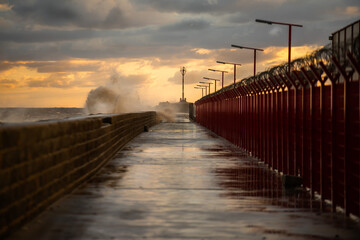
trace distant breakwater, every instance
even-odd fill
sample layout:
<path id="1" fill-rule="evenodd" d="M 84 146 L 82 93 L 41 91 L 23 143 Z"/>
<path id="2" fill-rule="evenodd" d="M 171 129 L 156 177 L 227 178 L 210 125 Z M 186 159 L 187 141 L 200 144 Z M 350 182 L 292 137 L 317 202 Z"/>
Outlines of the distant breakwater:
<path id="1" fill-rule="evenodd" d="M 0 123 L 26 122 L 30 122 L 46 120 L 53 119 L 62 119 L 71 117 L 82 116 L 86 115 L 84 108 L 71 108 L 60 107 L 56 108 L 0 108 Z"/>

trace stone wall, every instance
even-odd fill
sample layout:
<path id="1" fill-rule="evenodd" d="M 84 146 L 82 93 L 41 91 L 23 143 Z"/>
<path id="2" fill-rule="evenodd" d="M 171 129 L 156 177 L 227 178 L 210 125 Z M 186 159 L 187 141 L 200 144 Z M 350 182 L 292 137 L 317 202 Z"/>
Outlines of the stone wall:
<path id="1" fill-rule="evenodd" d="M 0 127 L 0 237 L 5 235 L 36 215 L 56 200 L 73 189 L 96 172 L 100 168 L 120 149 L 133 138 L 148 128 L 156 124 L 156 112 L 144 112 L 116 115 L 105 115 L 67 120 L 40 122 L 28 124 L 16 124 Z"/>

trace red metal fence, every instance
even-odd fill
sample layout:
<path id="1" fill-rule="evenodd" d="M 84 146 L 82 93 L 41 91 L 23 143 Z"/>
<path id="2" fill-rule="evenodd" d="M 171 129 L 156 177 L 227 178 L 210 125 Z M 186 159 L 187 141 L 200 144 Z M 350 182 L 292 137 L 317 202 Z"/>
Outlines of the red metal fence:
<path id="1" fill-rule="evenodd" d="M 347 214 L 360 215 L 360 112 L 359 108 L 360 102 L 360 64 L 350 52 L 347 57 L 352 67 L 343 68 L 336 58 L 332 57 L 333 69 L 320 62 L 319 67 L 312 66 L 291 73 L 272 75 L 266 78 L 258 78 L 251 83 L 234 85 L 231 89 L 203 98 L 196 102 L 196 121 L 221 136 L 249 152 L 266 163 L 272 168 L 285 174 L 302 177 L 304 186 L 310 188 L 313 195 L 319 194 L 323 200 L 331 200 L 334 211 L 337 207 L 343 208 Z"/>

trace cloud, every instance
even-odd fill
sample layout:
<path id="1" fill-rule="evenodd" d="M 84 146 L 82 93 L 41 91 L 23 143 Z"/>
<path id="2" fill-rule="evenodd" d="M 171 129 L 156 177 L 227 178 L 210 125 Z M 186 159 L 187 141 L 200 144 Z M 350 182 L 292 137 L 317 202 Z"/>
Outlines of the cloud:
<path id="1" fill-rule="evenodd" d="M 27 85 L 28 87 L 35 88 L 70 88 L 75 86 L 74 81 L 74 76 L 71 74 L 58 73 L 54 73 L 50 75 L 50 76 L 43 79 L 34 79 L 32 78 L 26 79 Z"/>
<path id="2" fill-rule="evenodd" d="M 79 91 L 85 92 L 84 99 L 89 89 L 102 85 L 113 76 L 117 76 L 120 85 L 128 89 L 136 88 L 141 96 L 145 96 L 152 101 L 156 101 L 152 94 L 160 92 L 156 97 L 165 101 L 176 95 L 181 83 L 181 77 L 178 68 L 185 65 L 190 69 L 185 78 L 186 86 L 195 91 L 189 83 L 195 84 L 204 76 L 219 78 L 221 74 L 208 72 L 207 67 L 216 67 L 230 71 L 225 76 L 225 85 L 232 82 L 232 66 L 215 64 L 217 60 L 243 63 L 238 69 L 238 77 L 245 77 L 252 74 L 253 52 L 231 48 L 231 44 L 268 49 L 257 55 L 259 71 L 271 65 L 286 61 L 288 30 L 286 26 L 260 24 L 255 22 L 256 18 L 302 24 L 303 28 L 293 28 L 292 36 L 293 56 L 297 54 L 298 46 L 320 46 L 329 43 L 328 36 L 333 32 L 357 20 L 360 4 L 358 0 L 203 0 L 69 0 L 61 1 L 39 0 L 0 0 L 0 67 L 3 92 L 31 90 L 50 92 L 57 92 L 61 97 L 65 91 L 74 95 Z M 7 99 L 9 95 L 3 95 L 2 100 Z"/>
<path id="3" fill-rule="evenodd" d="M 111 76 L 111 77 L 109 82 L 111 86 L 119 88 L 123 90 L 125 89 L 129 89 L 129 90 L 140 86 L 144 84 L 149 81 L 149 76 L 144 74 L 140 74 L 122 75 L 121 73 L 117 72 Z"/>
<path id="4" fill-rule="evenodd" d="M 118 67 L 123 65 L 126 70 L 127 62 L 123 62 L 125 59 L 117 59 L 100 61 L 73 59 L 74 60 L 50 61 L 13 62 L 0 62 L 0 66 L 5 72 L 1 81 L 2 88 L 8 88 L 12 87 L 23 88 L 56 88 L 61 89 L 94 87 L 104 83 L 109 79 L 111 79 L 113 86 L 118 86 L 124 89 L 128 89 L 140 88 L 147 84 L 153 80 L 151 76 L 142 72 L 128 73 L 131 72 Z M 138 67 L 146 66 L 145 63 L 137 63 Z"/>
<path id="5" fill-rule="evenodd" d="M 0 12 L 7 11 L 11 10 L 11 6 L 7 3 L 1 3 L 0 1 Z"/>
<path id="6" fill-rule="evenodd" d="M 293 28 L 293 46 L 308 44 L 315 44 L 322 45 L 327 44 L 329 34 L 350 23 L 355 17 L 351 15 L 347 16 L 344 12 L 353 12 L 360 4 L 353 0 L 323 0 L 315 1 L 305 0 L 301 1 L 295 0 L 290 1 L 280 0 L 275 2 L 268 0 L 242 1 L 228 0 L 216 1 L 201 0 L 197 1 L 147 0 L 137 0 L 133 1 L 123 0 L 79 0 L 57 1 L 39 0 L 25 1 L 13 0 L 11 9 L 7 11 L 15 16 L 5 18 L 13 22 L 13 27 L 7 27 L 0 31 L 0 60 L 16 61 L 20 60 L 35 61 L 60 60 L 74 58 L 98 59 L 123 57 L 136 58 L 153 58 L 168 59 L 181 58 L 186 59 L 192 57 L 199 59 L 205 57 L 191 53 L 191 49 L 197 48 L 212 49 L 219 49 L 228 47 L 232 44 L 242 44 L 263 48 L 271 46 L 287 46 L 287 30 L 285 26 L 271 26 L 254 22 L 256 17 L 274 20 L 295 22 L 304 25 L 304 28 Z"/>
<path id="7" fill-rule="evenodd" d="M 184 19 L 179 22 L 161 27 L 160 26 L 160 31 L 164 31 L 166 32 L 171 31 L 169 32 L 183 31 L 187 31 L 202 30 L 206 28 L 210 27 L 210 22 L 203 19 Z"/>
<path id="8" fill-rule="evenodd" d="M 19 81 L 12 79 L 0 79 L 0 89 L 3 88 L 14 88 L 19 85 Z"/>
<path id="9" fill-rule="evenodd" d="M 134 0 L 134 3 L 144 6 L 150 7 L 159 11 L 171 12 L 182 13 L 216 13 L 228 11 L 236 11 L 235 7 L 239 1 L 235 0 L 195 0 L 197 1 L 189 0 L 180 0 L 182 1 L 176 0 Z M 249 1 L 240 0 L 245 4 Z"/>
<path id="10" fill-rule="evenodd" d="M 92 72 L 99 71 L 100 66 L 102 65 L 98 62 L 94 62 L 88 61 L 80 63 L 78 63 L 75 61 L 40 61 L 36 62 L 30 62 L 23 65 L 32 68 L 36 68 L 38 73 L 51 73 L 55 72 L 59 73 L 70 72 Z"/>
<path id="11" fill-rule="evenodd" d="M 14 67 L 15 66 L 17 66 L 13 63 L 7 62 L 0 62 L 0 72 L 2 72 L 10 69 Z"/>
<path id="12" fill-rule="evenodd" d="M 66 30 L 33 30 L 13 29 L 8 30 L 0 30 L 0 41 L 4 42 L 23 43 L 32 43 L 53 42 L 70 41 L 82 39 L 88 39 L 97 36 L 95 31 L 87 30 L 70 30 L 72 31 Z"/>
<path id="13" fill-rule="evenodd" d="M 128 1 L 124 0 L 72 0 L 60 1 L 38 0 L 27 1 L 17 0 L 11 0 L 12 7 L 11 10 L 17 17 L 27 21 L 45 26 L 50 26 L 60 28 L 68 27 L 77 28 L 100 29 L 121 29 L 144 26 L 154 23 L 158 23 L 166 16 L 163 14 L 154 15 L 148 12 L 133 8 L 132 4 Z"/>

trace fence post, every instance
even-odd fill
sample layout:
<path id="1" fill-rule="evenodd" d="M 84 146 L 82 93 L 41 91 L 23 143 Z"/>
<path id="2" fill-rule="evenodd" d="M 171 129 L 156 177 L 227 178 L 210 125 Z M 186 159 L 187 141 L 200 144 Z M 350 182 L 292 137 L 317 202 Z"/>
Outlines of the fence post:
<path id="1" fill-rule="evenodd" d="M 320 147 L 320 154 L 319 158 L 320 168 L 320 179 L 319 177 L 320 183 L 320 189 L 321 199 L 324 200 L 325 178 L 326 173 L 324 172 L 324 168 L 325 164 L 324 159 L 325 151 L 324 153 L 325 136 L 324 127 L 325 123 L 324 110 L 324 86 L 326 79 L 323 79 L 319 73 L 318 72 L 314 65 L 311 65 L 310 68 L 312 72 L 315 77 L 320 83 L 320 97 L 319 95 L 320 101 L 320 108 L 319 106 L 320 114 Z"/>
<path id="2" fill-rule="evenodd" d="M 301 92 L 302 106 L 301 110 L 302 114 L 302 131 L 301 136 L 302 134 L 301 153 L 301 175 L 305 181 L 306 179 L 307 181 L 306 176 L 304 171 L 305 153 L 305 113 L 305 83 L 302 82 L 302 80 L 297 71 L 293 71 L 294 74 L 296 78 L 302 87 Z"/>
<path id="3" fill-rule="evenodd" d="M 354 57 L 351 52 L 348 51 L 347 54 L 348 59 L 351 65 L 357 73 L 358 80 L 357 78 L 358 84 L 358 100 L 357 98 L 358 104 L 358 122 L 359 120 L 358 125 L 360 128 L 359 124 L 360 120 L 360 64 Z M 358 216 L 360 216 L 360 181 L 358 181 L 358 185 L 356 186 L 355 186 L 358 190 L 358 197 L 355 201 L 355 205 L 357 208 L 358 209 L 354 209 L 354 213 Z M 355 177 L 360 178 L 360 164 L 358 164 L 357 175 L 357 176 Z M 356 161 L 356 158 L 352 160 Z M 353 81 L 356 79 L 352 79 Z"/>
<path id="4" fill-rule="evenodd" d="M 266 134 L 266 153 L 268 161 L 269 166 L 272 168 L 274 167 L 273 164 L 272 149 L 273 141 L 271 141 L 272 123 L 272 108 L 271 110 L 272 104 L 272 92 L 273 94 L 272 86 L 269 82 L 265 77 L 264 82 L 267 86 L 268 86 L 266 106 L 267 112 L 266 110 L 267 115 Z"/>
<path id="5" fill-rule="evenodd" d="M 290 74 L 287 71 L 286 76 L 291 84 L 294 86 L 294 94 L 293 99 L 294 97 L 293 109 L 294 107 L 293 116 L 293 142 L 293 159 L 294 157 L 293 166 L 293 170 L 294 176 L 297 176 L 298 174 L 297 168 L 299 163 L 298 161 L 299 161 L 297 157 L 299 153 L 299 148 L 297 143 L 298 135 L 298 130 L 296 126 L 298 116 L 297 101 L 298 89 L 301 85 L 296 83 L 295 81 Z"/>
<path id="6" fill-rule="evenodd" d="M 334 56 L 333 55 L 332 60 L 332 61 L 335 65 L 339 71 L 340 73 L 344 78 L 344 103 L 343 101 L 344 107 L 343 117 L 344 119 L 344 152 L 345 150 L 344 162 L 344 207 L 346 215 L 350 214 L 350 210 L 349 206 L 350 198 L 349 199 L 350 187 L 349 174 L 350 170 L 349 167 L 351 159 L 349 155 L 350 150 L 349 147 L 350 138 L 349 125 L 350 116 L 349 115 L 350 110 L 349 109 L 349 96 L 348 91 L 349 81 L 351 77 L 354 74 L 351 71 L 348 75 L 345 70 L 340 64 Z"/>
<path id="7" fill-rule="evenodd" d="M 275 76 L 273 76 L 273 80 L 274 79 L 281 90 L 281 95 L 280 92 L 278 93 L 280 98 L 280 105 L 279 103 L 280 110 L 278 114 L 279 116 L 279 122 L 278 120 L 279 126 L 279 130 L 280 134 L 278 133 L 279 138 L 278 143 L 279 141 L 279 148 L 278 146 L 279 152 L 279 153 L 278 157 L 281 163 L 280 165 L 281 167 L 280 171 L 287 174 L 289 173 L 286 170 L 285 172 L 284 161 L 285 161 L 284 156 L 284 132 L 285 126 L 284 126 L 286 121 L 285 120 L 285 115 L 284 117 L 285 109 L 284 103 L 285 104 L 284 98 L 285 94 L 284 92 L 286 87 L 282 82 L 280 79 Z"/>
<path id="8" fill-rule="evenodd" d="M 261 126 L 262 132 L 261 139 L 262 145 L 261 143 L 262 148 L 261 149 L 262 153 L 262 157 L 261 157 L 264 162 L 267 162 L 266 153 L 266 115 L 266 104 L 267 88 L 266 83 L 265 85 L 263 81 L 261 78 L 258 82 L 261 87 L 262 87 L 262 91 L 261 114 L 261 121 L 262 119 Z"/>
<path id="9" fill-rule="evenodd" d="M 276 144 L 273 150 L 274 152 L 274 156 L 276 163 L 275 169 L 276 168 L 278 172 L 281 172 L 279 161 L 279 120 L 278 122 L 279 115 L 278 117 L 279 109 L 278 111 L 279 106 L 278 99 L 279 101 L 279 97 L 280 91 L 279 93 L 280 88 L 272 76 L 270 76 L 269 79 L 273 84 L 275 92 L 274 93 L 274 120 L 273 124 L 274 132 L 273 138 L 274 136 L 274 141 Z"/>
<path id="10" fill-rule="evenodd" d="M 320 65 L 329 79 L 331 83 L 330 103 L 331 119 L 331 136 L 330 165 L 331 169 L 330 184 L 331 192 L 332 210 L 335 211 L 337 203 L 337 200 L 335 196 L 335 190 L 336 192 L 334 181 L 336 180 L 334 179 L 336 172 L 335 164 L 336 158 L 336 150 L 335 152 L 336 144 L 336 110 L 335 97 L 336 93 L 335 89 L 336 85 L 336 81 L 339 79 L 339 75 L 335 76 L 334 77 L 322 61 L 321 63 L 320 61 Z"/>
<path id="11" fill-rule="evenodd" d="M 310 115 L 310 124 L 309 128 L 310 136 L 309 143 L 308 143 L 310 147 L 309 170 L 310 174 L 309 173 L 310 181 L 310 185 L 312 196 L 313 198 L 314 196 L 314 191 L 315 191 L 314 187 L 314 183 L 313 181 L 315 176 L 314 171 L 315 160 L 314 155 L 314 144 L 315 140 L 314 133 L 314 89 L 315 83 L 304 68 L 301 68 L 303 75 L 309 84 L 310 86 L 310 107 L 309 111 Z"/>
<path id="12" fill-rule="evenodd" d="M 288 83 L 285 78 L 285 77 L 280 74 L 279 75 L 280 79 L 282 80 L 285 85 L 287 89 L 286 100 L 287 104 L 285 105 L 287 106 L 286 115 L 284 110 L 284 115 L 287 116 L 283 119 L 287 122 L 287 130 L 286 128 L 287 133 L 288 134 L 284 134 L 284 139 L 286 139 L 286 150 L 287 174 L 296 176 L 296 172 L 295 170 L 292 174 L 290 167 L 290 131 L 291 133 L 290 126 L 290 97 L 291 83 Z"/>

